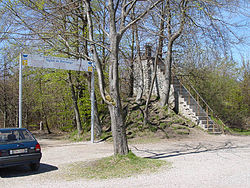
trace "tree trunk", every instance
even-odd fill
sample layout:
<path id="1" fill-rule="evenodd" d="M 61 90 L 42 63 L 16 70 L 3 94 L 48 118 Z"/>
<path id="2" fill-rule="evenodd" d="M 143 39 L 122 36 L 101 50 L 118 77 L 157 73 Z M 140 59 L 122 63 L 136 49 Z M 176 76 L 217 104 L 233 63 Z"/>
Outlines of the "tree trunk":
<path id="1" fill-rule="evenodd" d="M 124 155 L 128 154 L 128 146 L 127 142 L 125 126 L 123 117 L 122 108 L 116 107 L 118 106 L 109 105 L 109 109 L 111 117 L 111 126 L 113 139 L 114 153 L 115 154 L 119 154 Z"/>
<path id="2" fill-rule="evenodd" d="M 140 74 L 139 75 L 141 76 L 140 83 L 137 85 L 139 85 L 137 89 L 137 93 L 136 100 L 137 102 L 141 102 L 142 97 L 144 92 L 144 73 L 142 63 L 140 49 L 140 45 L 138 33 L 138 28 L 136 23 L 135 30 L 135 36 L 136 46 L 138 58 L 137 60 L 138 62 Z"/>
<path id="3" fill-rule="evenodd" d="M 46 115 L 44 117 L 46 127 L 48 134 L 52 134 L 51 133 L 50 129 L 48 125 L 48 121 Z"/>
<path id="4" fill-rule="evenodd" d="M 132 34 L 131 49 L 131 59 L 128 61 L 130 61 L 129 68 L 129 88 L 128 97 L 133 97 L 134 91 L 134 55 L 135 45 L 134 47 L 135 39 L 135 26 L 132 26 Z M 134 20 L 134 10 L 133 8 L 132 13 L 131 19 Z"/>
<path id="5" fill-rule="evenodd" d="M 172 27 L 171 22 L 173 18 L 172 19 L 171 9 L 171 7 L 172 9 L 170 0 L 168 0 L 166 1 L 167 21 L 168 41 L 167 56 L 165 63 L 165 76 L 163 82 L 163 93 L 161 99 L 161 105 L 163 106 L 168 105 L 169 100 L 170 88 L 171 81 L 172 75 L 171 68 L 172 70 L 172 61 L 173 49 L 173 45 L 175 41 L 182 33 L 184 28 L 186 15 L 185 12 L 186 11 L 185 9 L 187 6 L 189 1 L 188 0 L 180 2 L 181 14 L 181 20 L 180 25 L 177 31 L 174 32 L 176 33 L 172 33 Z"/>
<path id="6" fill-rule="evenodd" d="M 102 127 L 98 111 L 98 107 L 96 97 L 96 93 L 94 96 L 94 102 L 95 100 L 94 105 L 94 121 L 95 119 L 94 123 L 96 132 L 96 136 L 99 137 L 101 136 L 102 132 Z"/>
<path id="7" fill-rule="evenodd" d="M 75 91 L 72 80 L 71 76 L 71 72 L 69 70 L 68 74 L 69 84 L 71 89 L 71 93 L 73 102 L 74 113 L 75 111 L 76 124 L 78 132 L 78 136 L 80 136 L 80 133 L 81 135 L 83 131 L 81 123 L 80 115 L 78 106 L 77 99 L 75 92 Z"/>
<path id="8" fill-rule="evenodd" d="M 6 128 L 7 126 L 7 113 L 6 109 L 4 109 L 3 118 L 4 118 L 3 123 L 4 123 L 3 127 Z"/>
<path id="9" fill-rule="evenodd" d="M 3 122 L 4 124 L 4 128 L 8 127 L 7 126 L 7 120 L 8 116 L 7 109 L 7 91 L 6 86 L 7 68 L 7 64 L 5 60 L 5 57 L 4 59 L 4 69 L 3 74 L 4 72 L 3 79 L 3 83 L 4 81 L 3 86 L 3 91 L 4 105 L 3 104 L 4 108 L 3 114 L 4 118 L 3 116 L 4 120 Z"/>
<path id="10" fill-rule="evenodd" d="M 167 57 L 165 63 L 165 76 L 163 82 L 163 91 L 161 99 L 161 106 L 169 105 L 168 104 L 170 91 L 171 79 L 171 75 L 172 59 L 172 44 L 169 44 L 168 47 Z"/>
<path id="11" fill-rule="evenodd" d="M 110 46 L 111 46 L 110 63 L 109 75 L 110 83 L 110 92 L 112 104 L 109 104 L 109 108 L 111 119 L 111 124 L 113 140 L 114 149 L 114 153 L 117 154 L 125 155 L 129 153 L 126 134 L 125 122 L 123 116 L 123 111 L 120 98 L 119 87 L 118 66 L 118 56 L 119 44 L 121 37 L 117 34 L 113 33 L 111 36 L 114 38 L 110 38 L 111 43 Z"/>
<path id="12" fill-rule="evenodd" d="M 157 64 L 158 60 L 159 48 L 158 49 L 155 56 L 153 67 L 153 76 L 151 82 L 150 89 L 146 103 L 145 109 L 144 112 L 144 124 L 145 126 L 148 122 L 148 110 L 150 102 L 150 101 L 152 94 L 154 86 L 155 80 L 156 82 L 157 72 L 157 68 L 158 62 Z"/>

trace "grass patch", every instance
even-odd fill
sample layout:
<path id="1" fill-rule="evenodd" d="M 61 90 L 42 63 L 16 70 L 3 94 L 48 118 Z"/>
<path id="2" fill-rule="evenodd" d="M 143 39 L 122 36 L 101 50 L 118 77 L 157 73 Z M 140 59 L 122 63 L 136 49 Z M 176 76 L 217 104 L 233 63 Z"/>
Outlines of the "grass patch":
<path id="1" fill-rule="evenodd" d="M 177 124 L 170 126 L 175 130 L 183 129 L 188 130 L 190 130 L 190 128 L 185 126 L 179 125 L 175 125 Z"/>
<path id="2" fill-rule="evenodd" d="M 155 133 L 150 131 L 151 130 L 146 129 L 146 130 L 134 132 L 134 138 L 128 139 L 128 143 L 131 144 L 138 144 L 153 143 L 157 143 L 161 141 L 161 138 L 156 136 L 156 134 Z"/>
<path id="3" fill-rule="evenodd" d="M 180 135 L 188 135 L 189 133 L 189 131 L 186 131 L 182 130 L 182 131 L 179 130 L 175 132 Z"/>
<path id="4" fill-rule="evenodd" d="M 78 131 L 76 130 L 73 131 L 68 134 L 68 139 L 74 142 L 79 142 L 84 140 L 89 141 L 90 139 L 90 132 L 85 133 L 80 135 L 78 135 Z"/>
<path id="5" fill-rule="evenodd" d="M 140 144 L 155 143 L 159 143 L 161 140 L 161 138 L 157 137 L 148 137 L 144 136 L 142 137 L 137 137 L 130 139 L 128 139 L 128 143 L 131 144 Z"/>
<path id="6" fill-rule="evenodd" d="M 250 130 L 246 130 L 237 128 L 227 128 L 227 131 L 228 129 L 231 133 L 236 134 L 250 136 Z"/>
<path id="7" fill-rule="evenodd" d="M 138 174 L 156 172 L 160 167 L 165 166 L 170 166 L 170 163 L 160 160 L 142 158 L 138 157 L 131 152 L 126 156 L 118 155 L 108 157 L 95 161 L 86 163 L 82 162 L 78 162 L 70 165 L 69 168 L 69 173 L 67 173 L 67 177 L 71 179 L 79 178 L 90 179 L 102 179 L 119 178 L 123 178 Z"/>

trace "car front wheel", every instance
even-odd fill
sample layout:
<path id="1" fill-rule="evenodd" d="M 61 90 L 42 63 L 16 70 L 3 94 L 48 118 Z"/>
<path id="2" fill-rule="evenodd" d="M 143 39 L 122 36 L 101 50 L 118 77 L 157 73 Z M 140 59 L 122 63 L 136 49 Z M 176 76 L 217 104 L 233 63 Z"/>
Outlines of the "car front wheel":
<path id="1" fill-rule="evenodd" d="M 30 167 L 32 171 L 37 171 L 39 169 L 40 165 L 40 163 L 32 163 L 31 162 Z"/>

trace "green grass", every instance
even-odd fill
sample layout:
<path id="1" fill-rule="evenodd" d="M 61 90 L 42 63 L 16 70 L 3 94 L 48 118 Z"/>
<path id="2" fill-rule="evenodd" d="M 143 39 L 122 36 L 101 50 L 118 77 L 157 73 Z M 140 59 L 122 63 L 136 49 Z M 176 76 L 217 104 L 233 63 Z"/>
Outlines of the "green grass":
<path id="1" fill-rule="evenodd" d="M 78 162 L 70 165 L 68 169 L 69 171 L 66 176 L 67 178 L 72 179 L 80 178 L 89 179 L 102 179 L 119 178 L 123 178 L 138 174 L 156 172 L 160 167 L 164 166 L 169 167 L 170 163 L 162 160 L 150 159 L 142 158 L 138 157 L 131 152 L 125 156 L 121 155 L 117 155 L 109 157 L 104 158 L 96 161 L 85 163 L 87 162 Z"/>
<path id="2" fill-rule="evenodd" d="M 90 140 L 90 132 L 85 133 L 80 135 L 78 135 L 78 131 L 76 130 L 73 131 L 68 134 L 69 141 L 70 140 L 75 142 L 79 142 L 85 140 Z"/>
<path id="3" fill-rule="evenodd" d="M 246 135 L 249 136 L 250 134 L 250 130 L 244 130 L 236 128 L 229 128 L 230 132 L 242 135 Z"/>
<path id="4" fill-rule="evenodd" d="M 189 131 L 183 131 L 185 130 L 181 131 L 179 130 L 175 132 L 180 135 L 188 135 L 189 133 Z"/>

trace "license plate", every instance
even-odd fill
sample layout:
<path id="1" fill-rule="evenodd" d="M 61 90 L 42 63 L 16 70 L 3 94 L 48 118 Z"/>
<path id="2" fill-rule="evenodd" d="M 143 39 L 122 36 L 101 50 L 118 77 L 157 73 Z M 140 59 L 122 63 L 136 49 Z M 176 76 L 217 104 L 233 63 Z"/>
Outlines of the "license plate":
<path id="1" fill-rule="evenodd" d="M 27 148 L 23 149 L 10 150 L 10 154 L 16 154 L 27 153 L 28 152 Z"/>

